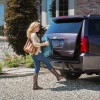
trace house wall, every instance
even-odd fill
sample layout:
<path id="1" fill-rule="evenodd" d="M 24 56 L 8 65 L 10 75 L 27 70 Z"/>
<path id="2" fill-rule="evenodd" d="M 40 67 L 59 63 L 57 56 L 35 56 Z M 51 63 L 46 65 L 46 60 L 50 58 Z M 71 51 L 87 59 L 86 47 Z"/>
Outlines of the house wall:
<path id="1" fill-rule="evenodd" d="M 75 11 L 75 15 L 82 15 L 95 14 L 100 14 L 100 9 L 99 11 L 100 7 L 100 0 L 76 0 Z"/>

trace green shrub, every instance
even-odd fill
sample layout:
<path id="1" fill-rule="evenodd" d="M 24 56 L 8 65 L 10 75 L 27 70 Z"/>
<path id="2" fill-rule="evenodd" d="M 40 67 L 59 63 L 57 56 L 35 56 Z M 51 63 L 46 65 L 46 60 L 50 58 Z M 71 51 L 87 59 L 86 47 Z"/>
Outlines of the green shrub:
<path id="1" fill-rule="evenodd" d="M 18 67 L 19 66 L 17 62 L 16 64 L 16 61 L 10 60 L 12 61 L 7 61 L 6 64 L 6 66 L 11 68 L 14 67 Z"/>
<path id="2" fill-rule="evenodd" d="M 34 66 L 34 62 L 30 55 L 26 54 L 26 56 L 19 56 L 14 53 L 15 54 L 11 55 L 7 52 L 5 52 L 4 60 L 3 61 L 5 66 L 10 68 L 15 67 L 24 66 L 28 68 L 33 68 Z M 41 66 L 43 66 L 43 63 L 41 63 Z"/>
<path id="3" fill-rule="evenodd" d="M 11 67 L 9 68 L 14 67 L 19 67 L 19 61 L 16 59 L 9 59 L 11 60 L 7 60 L 6 63 L 5 61 L 6 67 Z"/>
<path id="4" fill-rule="evenodd" d="M 16 55 L 15 53 L 12 55 L 11 55 L 7 52 L 5 52 L 4 60 L 3 60 L 5 64 L 6 67 L 19 67 L 22 63 L 23 65 L 24 60 L 23 62 L 23 57 L 21 56 Z"/>
<path id="5" fill-rule="evenodd" d="M 5 53 L 4 59 L 11 59 L 11 55 L 7 52 L 3 52 Z"/>
<path id="6" fill-rule="evenodd" d="M 2 63 L 0 63 L 0 75 L 2 71 Z"/>
<path id="7" fill-rule="evenodd" d="M 26 57 L 24 61 L 24 65 L 29 68 L 33 68 L 34 67 L 34 63 L 30 55 L 26 55 Z"/>
<path id="8" fill-rule="evenodd" d="M 24 46 L 27 38 L 26 35 L 26 31 L 28 27 L 30 24 L 31 23 L 34 21 L 38 20 L 38 11 L 37 2 L 38 4 L 37 0 L 23 0 L 25 1 L 21 0 L 6 0 L 5 5 L 6 5 L 5 14 L 6 30 L 6 36 L 8 37 L 8 41 L 9 43 L 12 47 L 15 52 L 19 55 L 25 55 L 25 53 L 23 49 Z M 42 33 L 43 35 L 45 30 L 41 25 L 40 32 L 39 32 L 42 36 Z"/>

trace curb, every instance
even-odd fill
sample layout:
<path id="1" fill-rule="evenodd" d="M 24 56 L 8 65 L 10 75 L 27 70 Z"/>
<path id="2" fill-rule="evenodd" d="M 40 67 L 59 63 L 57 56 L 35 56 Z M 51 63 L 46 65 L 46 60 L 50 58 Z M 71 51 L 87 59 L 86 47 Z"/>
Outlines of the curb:
<path id="1" fill-rule="evenodd" d="M 23 68 L 19 67 L 21 68 L 10 68 L 6 69 L 8 68 L 3 69 L 2 73 L 0 74 L 0 78 L 11 78 L 20 77 L 29 76 L 33 75 L 34 71 L 34 68 L 25 68 L 21 67 Z M 43 70 L 40 70 L 39 74 L 47 73 L 41 68 Z"/>

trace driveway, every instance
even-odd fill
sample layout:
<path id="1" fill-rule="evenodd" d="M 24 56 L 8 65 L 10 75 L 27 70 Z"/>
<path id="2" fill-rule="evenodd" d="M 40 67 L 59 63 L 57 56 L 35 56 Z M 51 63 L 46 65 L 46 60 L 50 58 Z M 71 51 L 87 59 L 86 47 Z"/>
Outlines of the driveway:
<path id="1" fill-rule="evenodd" d="M 55 77 L 46 69 L 41 69 L 44 70 L 42 74 L 41 72 L 39 75 L 39 85 L 43 87 L 45 89 L 41 90 L 32 90 L 32 75 L 28 76 L 15 77 L 1 77 L 0 80 L 0 100 L 100 100 L 100 78 L 97 76 L 91 76 L 83 75 L 77 80 L 72 80 L 74 81 L 62 79 L 60 82 L 57 82 Z"/>

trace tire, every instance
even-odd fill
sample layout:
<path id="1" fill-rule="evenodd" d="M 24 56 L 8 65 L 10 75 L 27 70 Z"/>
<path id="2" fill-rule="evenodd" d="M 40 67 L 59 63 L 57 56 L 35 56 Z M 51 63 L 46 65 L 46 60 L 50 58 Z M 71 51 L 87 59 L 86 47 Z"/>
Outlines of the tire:
<path id="1" fill-rule="evenodd" d="M 68 71 L 64 70 L 60 70 L 61 75 L 65 77 L 66 79 L 73 80 L 78 79 L 81 75 L 81 73 Z"/>

